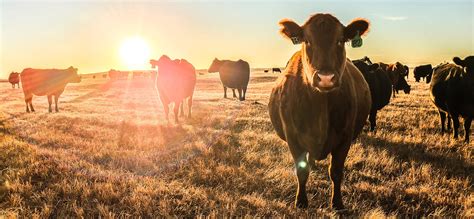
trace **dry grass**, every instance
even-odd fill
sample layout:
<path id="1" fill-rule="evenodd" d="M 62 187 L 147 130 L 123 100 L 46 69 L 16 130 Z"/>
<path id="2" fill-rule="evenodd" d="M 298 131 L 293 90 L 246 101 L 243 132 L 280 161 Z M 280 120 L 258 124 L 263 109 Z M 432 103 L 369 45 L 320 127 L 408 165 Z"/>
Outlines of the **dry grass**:
<path id="1" fill-rule="evenodd" d="M 285 143 L 278 138 L 274 132 L 267 113 L 268 97 L 276 75 L 253 72 L 247 101 L 241 103 L 235 99 L 222 99 L 222 89 L 217 75 L 198 75 L 193 118 L 179 125 L 167 126 L 163 118 L 163 110 L 150 81 L 126 81 L 110 83 L 103 79 L 86 79 L 80 84 L 69 84 L 60 101 L 60 113 L 47 113 L 47 101 L 45 97 L 35 97 L 34 102 L 37 113 L 25 114 L 21 90 L 12 90 L 8 84 L 0 84 L 0 216 L 41 217 L 89 217 L 96 216 L 113 217 L 192 216 L 287 216 L 335 215 L 328 208 L 330 183 L 327 172 L 328 161 L 317 162 L 317 169 L 311 173 L 308 185 L 310 206 L 306 211 L 293 208 L 296 186 L 292 160 Z M 438 134 L 439 118 L 428 97 L 427 85 L 411 81 L 414 91 L 409 95 L 401 94 L 379 113 L 377 134 L 364 132 L 352 146 L 346 165 L 346 175 L 342 189 L 348 215 L 375 218 L 387 216 L 474 216 L 473 181 L 474 177 L 473 146 Z"/>

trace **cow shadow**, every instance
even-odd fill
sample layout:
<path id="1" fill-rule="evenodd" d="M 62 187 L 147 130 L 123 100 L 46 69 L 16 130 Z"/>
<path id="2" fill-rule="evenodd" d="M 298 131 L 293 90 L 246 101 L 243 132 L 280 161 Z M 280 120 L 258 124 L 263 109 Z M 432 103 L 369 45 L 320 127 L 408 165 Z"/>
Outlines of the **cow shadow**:
<path id="1" fill-rule="evenodd" d="M 434 148 L 425 143 L 411 143 L 399 141 L 391 141 L 384 138 L 381 138 L 375 135 L 361 135 L 360 142 L 361 140 L 362 145 L 373 145 L 372 148 L 386 150 L 390 155 L 400 161 L 409 163 L 413 161 L 421 164 L 426 163 L 446 174 L 449 177 L 469 178 L 474 180 L 474 164 L 453 154 L 446 155 L 446 148 Z M 463 145 L 459 146 L 463 148 Z"/>

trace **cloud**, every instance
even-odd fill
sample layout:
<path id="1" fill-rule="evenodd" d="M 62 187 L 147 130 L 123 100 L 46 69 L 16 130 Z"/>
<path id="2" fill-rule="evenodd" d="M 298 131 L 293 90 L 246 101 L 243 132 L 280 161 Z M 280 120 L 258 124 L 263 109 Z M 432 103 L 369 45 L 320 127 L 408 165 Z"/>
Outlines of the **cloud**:
<path id="1" fill-rule="evenodd" d="M 400 21 L 405 20 L 409 17 L 401 16 L 382 16 L 383 19 L 391 21 Z"/>

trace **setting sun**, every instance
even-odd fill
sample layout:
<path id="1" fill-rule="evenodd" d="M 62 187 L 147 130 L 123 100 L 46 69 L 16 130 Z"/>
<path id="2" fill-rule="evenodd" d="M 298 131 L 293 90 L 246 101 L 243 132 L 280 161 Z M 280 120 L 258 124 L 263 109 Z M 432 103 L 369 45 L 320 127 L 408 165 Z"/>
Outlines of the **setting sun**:
<path id="1" fill-rule="evenodd" d="M 129 70 L 140 69 L 144 69 L 148 66 L 147 64 L 150 57 L 150 50 L 148 45 L 142 38 L 138 37 L 132 37 L 134 38 L 129 38 L 123 41 L 120 48 L 120 55 L 122 60 L 126 66 Z"/>

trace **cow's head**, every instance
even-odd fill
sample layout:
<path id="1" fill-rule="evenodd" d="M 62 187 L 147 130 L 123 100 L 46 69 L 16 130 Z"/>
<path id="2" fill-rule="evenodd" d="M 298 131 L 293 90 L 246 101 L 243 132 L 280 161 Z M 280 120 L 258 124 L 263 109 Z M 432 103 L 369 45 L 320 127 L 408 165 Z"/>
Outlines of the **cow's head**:
<path id="1" fill-rule="evenodd" d="M 150 63 L 152 66 L 152 68 L 160 67 L 164 67 L 168 65 L 170 65 L 168 64 L 172 61 L 167 55 L 163 55 L 157 60 L 152 59 L 151 58 Z"/>
<path id="2" fill-rule="evenodd" d="M 474 56 L 469 56 L 462 60 L 458 57 L 454 57 L 453 59 L 454 63 L 465 68 L 467 74 L 468 73 L 470 75 L 474 75 Z"/>
<path id="3" fill-rule="evenodd" d="M 302 27 L 293 21 L 286 19 L 280 21 L 282 35 L 292 40 L 294 44 L 302 43 L 302 61 L 304 74 L 311 86 L 322 92 L 328 92 L 340 86 L 343 72 L 344 72 L 346 60 L 345 43 L 354 38 L 367 32 L 370 23 L 363 19 L 356 19 L 346 26 L 340 23 L 338 19 L 329 14 L 317 14 L 310 17 Z"/>
<path id="4" fill-rule="evenodd" d="M 411 88 L 411 86 L 407 84 L 406 84 L 403 89 L 405 94 L 410 94 Z"/>
<path id="5" fill-rule="evenodd" d="M 81 76 L 76 72 L 78 72 L 78 68 L 73 68 L 75 67 L 71 66 L 67 69 L 66 73 L 67 71 L 68 77 L 68 81 L 72 83 L 80 83 L 81 81 Z"/>
<path id="6" fill-rule="evenodd" d="M 208 69 L 208 71 L 209 73 L 218 72 L 221 66 L 221 61 L 219 59 L 215 58 Z"/>

